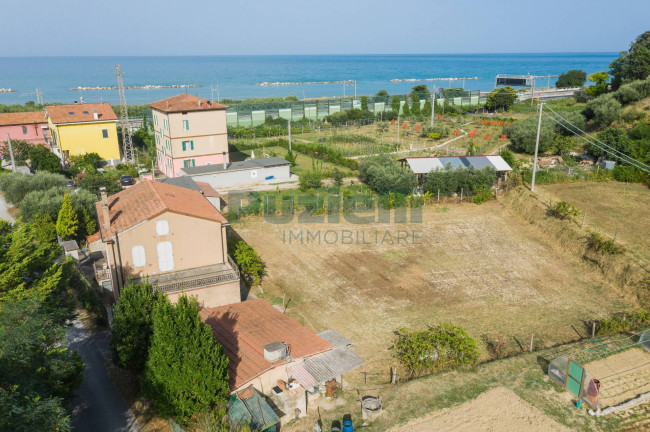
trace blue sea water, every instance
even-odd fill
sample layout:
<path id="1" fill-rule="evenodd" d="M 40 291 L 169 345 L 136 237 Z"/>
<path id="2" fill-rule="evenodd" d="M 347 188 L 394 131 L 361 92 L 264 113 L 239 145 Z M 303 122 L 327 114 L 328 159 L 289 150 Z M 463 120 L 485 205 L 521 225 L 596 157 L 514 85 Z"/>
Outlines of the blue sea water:
<path id="1" fill-rule="evenodd" d="M 294 95 L 301 98 L 354 95 L 354 84 L 256 86 L 262 82 L 289 82 L 357 80 L 356 95 L 372 95 L 384 88 L 391 94 L 404 94 L 416 83 L 410 82 L 393 83 L 390 79 L 449 77 L 477 77 L 481 79 L 464 83 L 467 89 L 488 91 L 494 88 L 495 75 L 500 74 L 531 74 L 536 75 L 559 74 L 571 69 L 581 69 L 589 73 L 605 70 L 618 53 L 531 53 L 525 54 L 386 55 L 230 56 L 130 57 L 0 57 L 0 88 L 13 88 L 15 93 L 0 93 L 0 104 L 22 103 L 35 99 L 35 89 L 40 88 L 45 102 L 71 103 L 82 96 L 86 102 L 118 102 L 117 90 L 69 91 L 70 88 L 81 86 L 116 86 L 115 63 L 121 64 L 125 86 L 154 84 L 159 85 L 194 84 L 200 87 L 187 89 L 190 93 L 205 97 L 240 99 L 244 98 Z M 177 89 L 126 90 L 128 104 L 145 104 L 186 91 Z M 539 79 L 537 85 L 542 87 L 547 85 L 547 79 Z M 449 82 L 439 81 L 434 84 L 446 87 Z M 451 82 L 451 86 L 461 86 L 460 82 Z"/>

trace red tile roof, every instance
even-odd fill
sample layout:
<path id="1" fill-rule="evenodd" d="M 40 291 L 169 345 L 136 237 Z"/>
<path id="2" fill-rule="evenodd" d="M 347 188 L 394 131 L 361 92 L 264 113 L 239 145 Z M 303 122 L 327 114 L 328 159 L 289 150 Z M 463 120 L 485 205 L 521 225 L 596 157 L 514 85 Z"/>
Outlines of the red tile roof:
<path id="1" fill-rule="evenodd" d="M 225 105 L 220 104 L 189 94 L 181 94 L 149 104 L 150 107 L 159 111 L 168 113 L 190 111 L 199 111 L 222 110 L 229 108 Z"/>
<path id="2" fill-rule="evenodd" d="M 295 359 L 307 357 L 333 349 L 332 345 L 292 319 L 261 299 L 255 299 L 229 305 L 200 310 L 201 319 L 212 327 L 215 337 L 224 347 L 226 355 L 230 358 L 229 368 L 231 389 L 237 388 L 270 369 L 286 363 L 284 360 L 271 364 L 264 357 L 264 346 L 274 342 L 282 342 L 288 345 L 291 358 Z"/>
<path id="3" fill-rule="evenodd" d="M 103 214 L 101 201 L 96 203 L 97 212 L 102 239 L 105 241 L 114 235 L 139 223 L 152 218 L 166 211 L 227 224 L 225 217 L 217 210 L 211 204 L 200 192 L 169 184 L 151 181 L 144 181 L 128 188 L 108 198 L 109 215 L 111 220 L 109 230 L 103 228 Z"/>
<path id="4" fill-rule="evenodd" d="M 74 104 L 62 105 L 46 106 L 45 109 L 48 115 L 54 124 L 77 123 L 103 121 L 117 120 L 117 117 L 109 103 L 89 103 L 87 104 Z M 98 119 L 94 119 L 94 110 L 97 110 Z"/>
<path id="5" fill-rule="evenodd" d="M 47 124 L 47 120 L 43 111 L 38 111 L 34 112 L 27 112 L 5 113 L 0 114 L 0 126 L 18 125 L 35 124 Z"/>
<path id="6" fill-rule="evenodd" d="M 204 196 L 209 197 L 221 197 L 221 195 L 208 183 L 207 182 L 203 182 L 195 181 L 196 185 L 200 188 Z"/>

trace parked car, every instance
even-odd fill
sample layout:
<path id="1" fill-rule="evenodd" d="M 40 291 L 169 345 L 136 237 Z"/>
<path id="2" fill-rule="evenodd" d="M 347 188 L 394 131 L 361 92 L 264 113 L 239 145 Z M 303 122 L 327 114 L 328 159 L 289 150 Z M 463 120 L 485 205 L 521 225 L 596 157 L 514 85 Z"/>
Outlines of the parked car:
<path id="1" fill-rule="evenodd" d="M 65 184 L 66 187 L 74 188 L 75 185 L 73 180 L 67 180 Z"/>
<path id="2" fill-rule="evenodd" d="M 129 175 L 124 175 L 120 177 L 120 182 L 122 186 L 130 186 L 134 184 L 135 184 L 135 182 L 133 178 Z"/>

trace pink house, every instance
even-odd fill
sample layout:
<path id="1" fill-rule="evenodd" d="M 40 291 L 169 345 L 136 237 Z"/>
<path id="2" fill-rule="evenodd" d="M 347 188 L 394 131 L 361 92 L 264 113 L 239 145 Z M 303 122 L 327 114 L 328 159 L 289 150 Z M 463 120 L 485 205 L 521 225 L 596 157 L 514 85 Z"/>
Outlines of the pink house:
<path id="1" fill-rule="evenodd" d="M 30 112 L 6 113 L 0 114 L 0 141 L 5 142 L 8 133 L 12 140 L 24 140 L 35 146 L 41 144 L 49 148 L 47 139 L 49 132 L 48 124 L 44 111 Z"/>
<path id="2" fill-rule="evenodd" d="M 227 106 L 216 103 L 209 100 L 188 94 L 181 94 L 176 96 L 153 103 L 149 105 L 152 109 L 157 155 L 158 169 L 171 178 L 176 177 L 181 169 L 190 167 L 229 163 L 226 118 L 226 112 Z"/>

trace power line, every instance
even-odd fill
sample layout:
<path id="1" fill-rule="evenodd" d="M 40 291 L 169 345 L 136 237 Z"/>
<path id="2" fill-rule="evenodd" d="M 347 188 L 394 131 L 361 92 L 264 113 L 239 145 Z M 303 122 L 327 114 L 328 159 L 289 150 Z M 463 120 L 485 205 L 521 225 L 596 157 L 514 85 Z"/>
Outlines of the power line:
<path id="1" fill-rule="evenodd" d="M 559 125 L 580 138 L 589 144 L 611 155 L 611 156 L 620 160 L 623 162 L 633 166 L 646 173 L 650 173 L 650 170 L 641 166 L 636 164 L 646 165 L 641 162 L 624 154 L 621 156 L 614 153 L 610 150 L 608 148 L 604 148 L 597 144 L 578 134 L 574 131 L 570 129 L 559 121 L 546 112 L 544 114 Z"/>
<path id="2" fill-rule="evenodd" d="M 570 122 L 565 118 L 550 108 L 547 108 L 552 112 L 563 120 L 568 124 L 575 128 L 575 129 L 588 136 L 602 145 L 606 147 L 619 154 L 629 158 L 633 160 L 630 156 L 616 149 L 601 141 L 597 138 L 593 136 L 582 130 Z M 650 169 L 650 166 L 646 165 L 646 164 L 636 160 L 635 161 L 647 168 Z"/>

